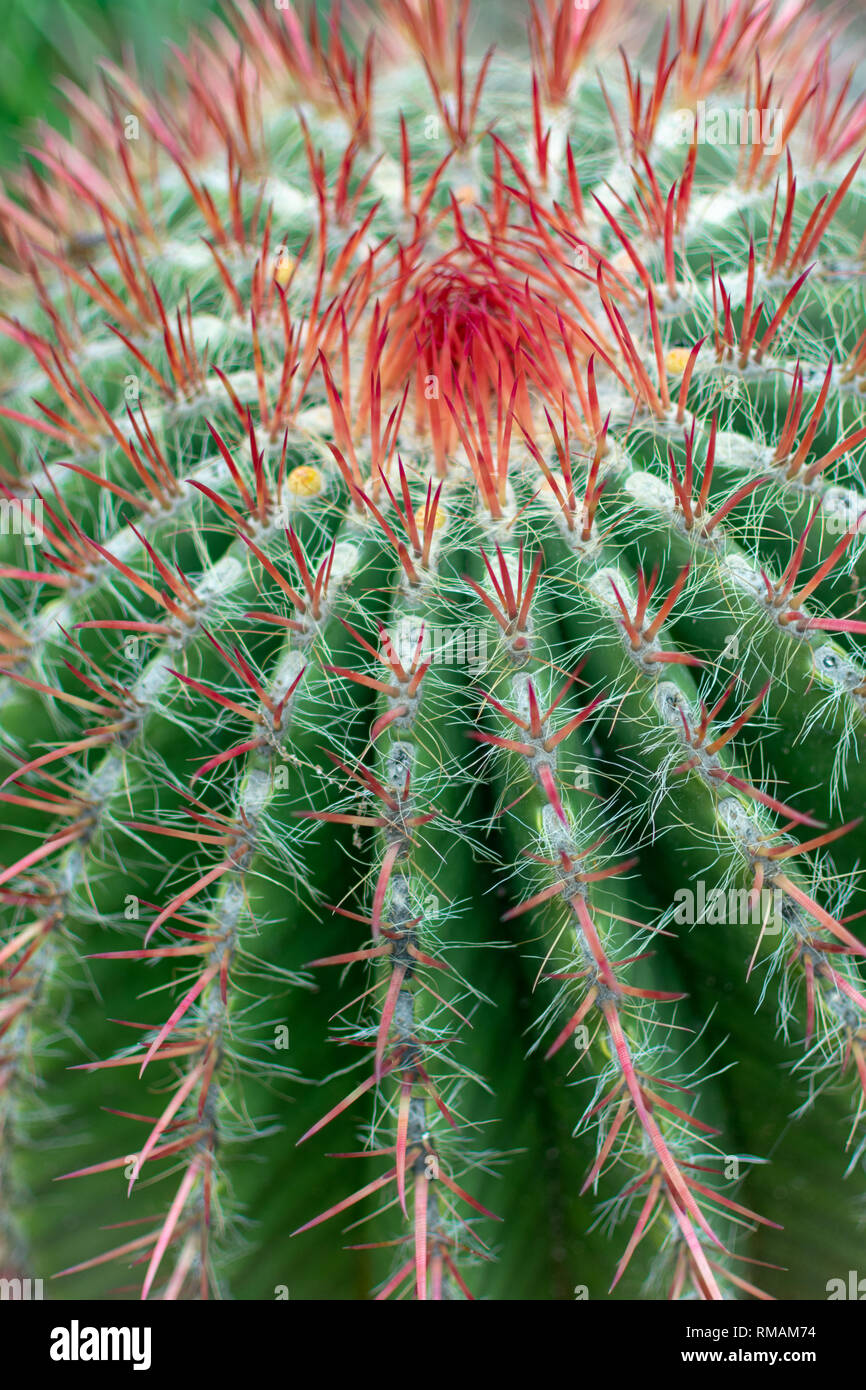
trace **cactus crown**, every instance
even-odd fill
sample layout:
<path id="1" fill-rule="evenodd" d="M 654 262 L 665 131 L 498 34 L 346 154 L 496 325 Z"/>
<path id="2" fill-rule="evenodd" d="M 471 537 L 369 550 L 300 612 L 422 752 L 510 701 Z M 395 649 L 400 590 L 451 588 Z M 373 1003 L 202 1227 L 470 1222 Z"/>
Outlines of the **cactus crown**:
<path id="1" fill-rule="evenodd" d="M 43 129 L 34 158 L 0 196 L 2 239 L 2 799 L 6 810 L 0 890 L 0 1266 L 58 1277 L 55 1296 L 533 1297 L 813 1295 L 854 1257 L 863 1180 L 866 1026 L 861 939 L 866 668 L 863 307 L 866 104 L 837 63 L 838 37 L 810 1 L 684 4 L 657 29 L 617 0 L 539 0 L 528 8 L 528 52 L 478 52 L 464 0 L 391 0 L 352 26 L 241 0 L 178 55 L 156 96 L 129 69 L 105 64 L 93 91 L 73 91 L 74 138 Z M 627 16 L 629 54 L 614 50 Z"/>

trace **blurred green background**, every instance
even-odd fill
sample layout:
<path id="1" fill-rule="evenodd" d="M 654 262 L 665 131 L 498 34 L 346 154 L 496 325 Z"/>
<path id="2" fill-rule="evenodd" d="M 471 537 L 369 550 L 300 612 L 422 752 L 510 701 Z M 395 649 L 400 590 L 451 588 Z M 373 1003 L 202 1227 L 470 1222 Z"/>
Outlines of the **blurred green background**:
<path id="1" fill-rule="evenodd" d="M 127 48 L 131 50 L 142 73 L 157 73 L 166 41 L 184 43 L 187 33 L 218 7 L 218 0 L 0 0 L 0 22 L 2 29 L 0 68 L 0 166 L 17 164 L 31 121 L 39 116 L 63 127 L 63 101 L 55 85 L 57 76 L 66 75 L 86 85 L 93 80 L 95 58 L 107 54 L 118 60 Z"/>

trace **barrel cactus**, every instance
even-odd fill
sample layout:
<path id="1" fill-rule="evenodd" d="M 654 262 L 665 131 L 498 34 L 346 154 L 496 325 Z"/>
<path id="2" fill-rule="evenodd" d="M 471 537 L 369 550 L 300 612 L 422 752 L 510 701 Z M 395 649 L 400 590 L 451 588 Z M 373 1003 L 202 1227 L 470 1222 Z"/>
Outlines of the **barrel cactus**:
<path id="1" fill-rule="evenodd" d="M 809 1 L 712 0 L 659 17 L 616 0 L 534 0 L 524 41 L 486 53 L 464 0 L 389 0 L 349 20 L 240 0 L 167 62 L 159 88 L 107 61 L 87 90 L 68 88 L 73 134 L 44 128 L 0 194 L 2 312 L 2 835 L 0 975 L 0 1270 L 60 1298 L 820 1298 L 859 1261 L 866 1168 L 866 1005 L 862 968 L 866 683 L 864 559 L 866 101 L 840 52 L 852 39 Z"/>

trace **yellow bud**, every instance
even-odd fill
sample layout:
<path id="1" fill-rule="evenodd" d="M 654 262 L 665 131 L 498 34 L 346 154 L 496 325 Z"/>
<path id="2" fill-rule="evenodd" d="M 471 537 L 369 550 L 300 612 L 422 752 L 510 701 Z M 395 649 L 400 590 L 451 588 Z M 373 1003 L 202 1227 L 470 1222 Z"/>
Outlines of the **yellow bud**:
<path id="1" fill-rule="evenodd" d="M 294 270 L 296 262 L 291 256 L 284 252 L 280 252 L 276 259 L 274 271 L 274 278 L 280 287 L 284 288 L 288 285 Z"/>
<path id="2" fill-rule="evenodd" d="M 310 465 L 298 465 L 290 471 L 286 479 L 286 487 L 291 494 L 297 497 L 312 498 L 322 492 L 324 485 L 323 475 L 319 469 Z"/>
<path id="3" fill-rule="evenodd" d="M 447 518 L 445 510 L 440 503 L 436 510 L 433 525 L 434 532 L 440 531 L 443 527 Z M 420 535 L 424 535 L 425 521 L 425 512 L 426 508 L 422 506 L 416 510 L 414 515 L 415 523 Z"/>
<path id="4" fill-rule="evenodd" d="M 685 348 L 680 347 L 671 349 L 667 354 L 665 358 L 665 368 L 668 373 L 674 375 L 683 375 L 690 356 L 690 350 Z"/>

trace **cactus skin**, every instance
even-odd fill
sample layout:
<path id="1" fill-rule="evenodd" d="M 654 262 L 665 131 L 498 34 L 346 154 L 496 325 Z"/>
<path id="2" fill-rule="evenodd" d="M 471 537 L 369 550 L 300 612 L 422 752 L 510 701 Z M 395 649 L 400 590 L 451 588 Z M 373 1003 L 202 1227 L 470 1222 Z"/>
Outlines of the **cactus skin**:
<path id="1" fill-rule="evenodd" d="M 866 109 L 842 84 L 826 19 L 808 3 L 771 8 L 747 0 L 674 14 L 661 34 L 613 0 L 530 10 L 528 52 L 473 56 L 466 7 L 443 0 L 390 0 L 354 32 L 244 0 L 175 60 L 159 98 L 110 66 L 98 92 L 73 94 L 75 139 L 43 131 L 37 160 L 3 192 L 3 617 L 0 1073 L 0 1273 L 45 1278 L 51 1298 L 821 1297 L 862 1251 L 866 1024 L 860 944 L 866 732 L 862 444 Z M 782 109 L 780 138 L 729 133 L 741 105 Z M 627 20 L 628 58 L 613 53 Z"/>

